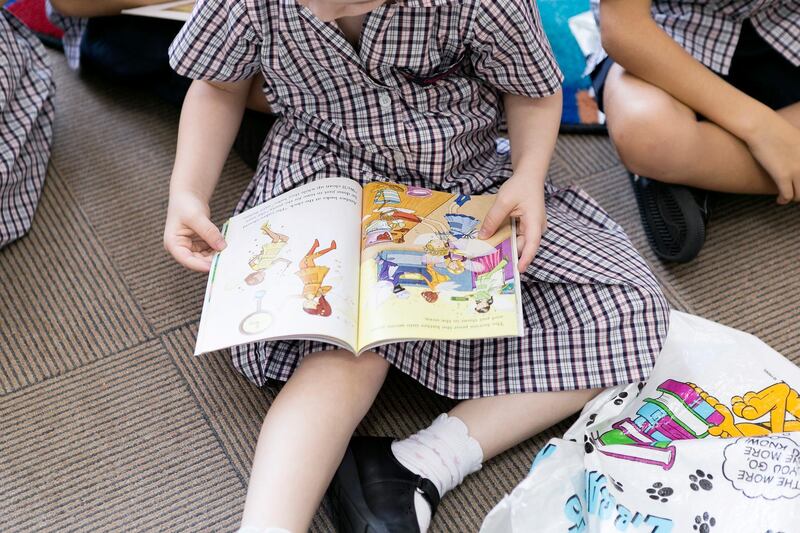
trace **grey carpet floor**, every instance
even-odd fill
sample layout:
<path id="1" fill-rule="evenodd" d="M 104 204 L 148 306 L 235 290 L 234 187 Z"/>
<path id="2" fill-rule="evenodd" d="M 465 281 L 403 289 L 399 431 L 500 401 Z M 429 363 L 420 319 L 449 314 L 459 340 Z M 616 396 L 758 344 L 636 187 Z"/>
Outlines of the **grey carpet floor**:
<path id="1" fill-rule="evenodd" d="M 191 356 L 204 286 L 203 275 L 186 273 L 162 251 L 161 240 L 179 111 L 137 90 L 84 80 L 66 69 L 62 56 L 51 54 L 58 84 L 56 135 L 45 189 L 31 234 L 0 252 L 0 531 L 231 531 L 237 526 L 258 429 L 275 391 L 256 389 L 234 372 L 222 352 L 197 358 Z M 704 253 L 690 265 L 664 266 L 647 249 L 626 175 L 606 136 L 564 136 L 559 141 L 550 174 L 556 184 L 576 183 L 585 188 L 619 221 L 651 264 L 675 307 L 754 333 L 793 360 L 800 363 L 800 212 L 797 206 L 775 207 L 770 199 L 742 197 L 720 198 Z M 533 455 L 547 439 L 565 431 L 566 421 L 495 459 L 444 499 L 431 531 L 475 532 L 487 511 L 526 474 Z M 358 432 L 403 436 L 426 424 L 450 404 L 400 375 L 392 375 Z M 220 222 L 231 211 L 251 174 L 237 156 L 230 156 L 212 205 L 214 219 Z M 312 531 L 333 531 L 328 511 L 320 509 Z"/>

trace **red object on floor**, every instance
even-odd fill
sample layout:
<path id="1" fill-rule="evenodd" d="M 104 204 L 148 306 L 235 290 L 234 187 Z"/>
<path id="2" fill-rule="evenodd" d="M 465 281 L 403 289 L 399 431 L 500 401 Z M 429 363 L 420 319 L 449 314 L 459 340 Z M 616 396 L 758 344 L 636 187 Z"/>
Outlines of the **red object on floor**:
<path id="1" fill-rule="evenodd" d="M 48 20 L 45 10 L 45 0 L 17 0 L 6 5 L 6 9 L 13 14 L 34 32 L 40 35 L 44 35 L 50 37 L 60 40 L 63 35 L 63 31 L 59 28 L 55 26 Z"/>

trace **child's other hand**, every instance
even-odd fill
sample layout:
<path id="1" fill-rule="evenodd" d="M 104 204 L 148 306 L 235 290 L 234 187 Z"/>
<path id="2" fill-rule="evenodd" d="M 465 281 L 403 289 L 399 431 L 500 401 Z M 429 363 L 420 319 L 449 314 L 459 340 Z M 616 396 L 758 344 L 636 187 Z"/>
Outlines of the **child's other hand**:
<path id="1" fill-rule="evenodd" d="M 492 207 L 485 218 L 478 236 L 482 239 L 486 239 L 492 236 L 509 217 L 514 217 L 520 219 L 517 226 L 518 236 L 517 241 L 519 256 L 518 270 L 523 273 L 533 260 L 538 249 L 542 235 L 546 230 L 547 223 L 544 196 L 544 188 L 533 180 L 520 176 L 514 175 L 501 186 Z"/>
<path id="2" fill-rule="evenodd" d="M 164 233 L 164 247 L 178 263 L 191 270 L 202 272 L 209 272 L 213 254 L 224 249 L 226 244 L 222 235 L 217 227 L 210 219 L 210 210 L 207 204 L 192 193 L 172 193 L 170 198 Z"/>
<path id="3" fill-rule="evenodd" d="M 800 131 L 776 112 L 768 110 L 765 118 L 760 121 L 752 136 L 752 141 L 748 141 L 748 145 L 753 155 L 773 179 L 779 191 L 777 202 L 781 204 L 786 204 L 792 201 L 800 202 Z"/>

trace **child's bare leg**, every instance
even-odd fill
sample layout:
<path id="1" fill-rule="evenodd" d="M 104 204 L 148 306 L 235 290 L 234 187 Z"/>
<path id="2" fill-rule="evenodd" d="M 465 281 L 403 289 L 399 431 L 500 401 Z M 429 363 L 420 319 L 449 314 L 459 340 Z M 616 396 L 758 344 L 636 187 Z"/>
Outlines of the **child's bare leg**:
<path id="1" fill-rule="evenodd" d="M 371 405 L 384 380 L 389 364 L 375 353 L 368 352 L 357 358 L 343 350 L 316 353 L 306 356 L 274 401 L 267 414 L 259 437 L 251 473 L 242 524 L 259 527 L 280 527 L 296 533 L 307 530 L 333 474 L 340 462 L 352 433 Z"/>
<path id="2" fill-rule="evenodd" d="M 586 402 L 598 393 L 599 389 L 576 391 L 532 393 L 481 398 L 462 402 L 447 414 L 438 416 L 430 426 L 402 440 L 391 443 L 389 451 L 384 440 L 372 438 L 355 441 L 337 474 L 336 484 L 345 496 L 338 496 L 333 503 L 356 526 L 353 530 L 361 531 L 387 523 L 402 524 L 411 530 L 415 526 L 421 531 L 427 531 L 437 501 L 467 476 L 481 467 L 482 462 L 525 440 L 582 408 Z M 366 485 L 373 491 L 391 491 L 393 505 L 387 505 L 385 499 L 377 498 L 384 503 L 373 508 L 363 495 Z M 361 511 L 369 507 L 372 515 L 368 516 Z M 359 483 L 362 490 L 351 488 Z"/>
<path id="3" fill-rule="evenodd" d="M 798 102 L 778 110 L 778 114 L 780 115 L 790 123 L 796 127 L 800 129 L 800 102 Z"/>
<path id="4" fill-rule="evenodd" d="M 661 89 L 628 73 L 616 63 L 609 71 L 604 90 L 604 101 L 610 135 L 625 166 L 632 172 L 662 181 L 724 192 L 758 194 L 778 194 L 772 179 L 754 158 L 745 143 L 714 123 L 697 120 L 694 111 Z M 779 111 L 789 122 L 800 128 L 800 104 L 795 104 Z"/>
<path id="5" fill-rule="evenodd" d="M 491 458 L 540 432 L 582 409 L 587 402 L 601 391 L 602 389 L 515 394 L 480 398 L 462 402 L 449 412 L 449 416 L 458 418 L 467 426 L 470 436 L 480 443 L 484 460 Z"/>

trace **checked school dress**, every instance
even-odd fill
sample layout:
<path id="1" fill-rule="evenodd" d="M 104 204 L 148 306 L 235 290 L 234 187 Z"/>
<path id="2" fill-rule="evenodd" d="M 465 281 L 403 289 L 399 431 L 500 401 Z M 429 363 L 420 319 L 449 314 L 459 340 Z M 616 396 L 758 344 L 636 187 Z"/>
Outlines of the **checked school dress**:
<path id="1" fill-rule="evenodd" d="M 179 74 L 195 79 L 229 81 L 249 78 L 262 71 L 266 98 L 279 117 L 265 142 L 257 171 L 236 210 L 242 211 L 309 181 L 343 175 L 362 181 L 387 180 L 454 193 L 477 194 L 494 192 L 512 174 L 510 158 L 496 149 L 497 130 L 503 120 L 502 92 L 542 98 L 560 89 L 560 75 L 533 3 L 526 0 L 402 0 L 381 6 L 366 16 L 358 49 L 349 44 L 335 23 L 322 22 L 294 0 L 202 0 L 170 49 L 171 63 Z M 395 343 L 375 349 L 392 365 L 441 395 L 459 399 L 510 393 L 602 387 L 645 379 L 666 335 L 669 309 L 659 285 L 620 227 L 583 191 L 573 188 L 560 189 L 546 185 L 548 227 L 535 260 L 521 278 L 525 334 L 520 338 Z M 332 346 L 310 341 L 267 341 L 233 348 L 233 365 L 255 384 L 262 385 L 270 378 L 286 381 L 305 354 Z"/>
<path id="2" fill-rule="evenodd" d="M 800 66 L 800 0 L 654 0 L 651 5 L 651 12 L 655 23 L 698 61 L 720 75 L 728 75 L 741 34 L 743 22 L 749 21 L 760 37 L 796 67 Z M 586 70 L 591 70 L 606 57 L 605 51 L 599 48 L 591 52 Z M 600 0 L 590 0 L 591 8 L 596 20 L 600 17 Z"/>
<path id="3" fill-rule="evenodd" d="M 0 7 L 0 249 L 29 232 L 43 188 L 49 160 L 53 131 L 55 86 L 46 51 L 35 35 L 9 12 Z"/>

